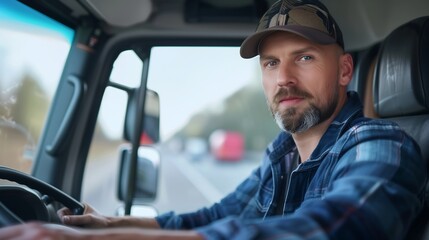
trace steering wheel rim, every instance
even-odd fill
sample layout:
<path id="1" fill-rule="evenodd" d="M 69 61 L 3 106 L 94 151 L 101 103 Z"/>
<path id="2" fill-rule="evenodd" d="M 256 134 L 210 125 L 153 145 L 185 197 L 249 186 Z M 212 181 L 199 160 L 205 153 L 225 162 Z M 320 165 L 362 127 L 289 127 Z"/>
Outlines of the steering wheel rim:
<path id="1" fill-rule="evenodd" d="M 24 185 L 37 191 L 44 195 L 48 196 L 53 200 L 58 202 L 69 208 L 74 215 L 79 215 L 83 214 L 84 210 L 84 205 L 70 196 L 59 189 L 36 178 L 32 176 L 27 174 L 8 167 L 0 166 L 0 179 L 4 179 Z M 5 205 L 0 202 L 0 225 L 6 226 L 15 224 L 22 223 L 22 220 L 10 211 Z"/>

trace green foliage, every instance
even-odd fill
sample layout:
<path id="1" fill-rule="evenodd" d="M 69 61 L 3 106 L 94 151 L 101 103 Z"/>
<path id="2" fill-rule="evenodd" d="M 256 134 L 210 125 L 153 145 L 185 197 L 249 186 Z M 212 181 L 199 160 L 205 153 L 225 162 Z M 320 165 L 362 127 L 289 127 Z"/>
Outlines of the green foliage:
<path id="1" fill-rule="evenodd" d="M 208 139 L 212 132 L 219 129 L 241 132 L 245 136 L 246 150 L 263 150 L 266 146 L 275 136 L 279 131 L 273 120 L 270 112 L 267 106 L 265 97 L 262 88 L 249 85 L 233 94 L 218 106 L 217 111 L 209 109 L 194 116 L 189 122 L 176 136 L 201 137 Z"/>
<path id="2" fill-rule="evenodd" d="M 48 111 L 49 105 L 49 100 L 46 93 L 42 89 L 38 84 L 38 82 L 29 75 L 24 75 L 24 76 L 19 86 L 16 90 L 15 97 L 16 95 L 16 103 L 10 106 L 11 112 L 11 116 L 13 116 L 13 121 L 17 122 L 26 128 L 30 133 L 33 139 L 37 141 L 40 135 L 43 128 L 44 121 Z"/>

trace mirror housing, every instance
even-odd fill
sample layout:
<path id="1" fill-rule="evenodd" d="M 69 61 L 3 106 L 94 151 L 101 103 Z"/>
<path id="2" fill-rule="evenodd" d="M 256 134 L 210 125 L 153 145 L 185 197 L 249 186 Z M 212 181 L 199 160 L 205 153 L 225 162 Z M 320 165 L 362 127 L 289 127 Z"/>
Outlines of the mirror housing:
<path id="1" fill-rule="evenodd" d="M 150 146 L 140 146 L 138 150 L 137 168 L 136 181 L 132 183 L 129 183 L 129 175 L 133 169 L 131 169 L 131 145 L 124 145 L 120 150 L 120 162 L 117 197 L 122 201 L 126 198 L 129 184 L 134 184 L 135 190 L 133 202 L 138 203 L 148 203 L 153 201 L 156 199 L 157 193 L 159 173 L 160 163 L 160 154 L 158 150 Z"/>
<path id="2" fill-rule="evenodd" d="M 154 90 L 147 89 L 146 92 L 145 104 L 144 111 L 145 111 L 144 116 L 142 132 L 140 135 L 140 145 L 153 144 L 159 142 L 160 136 L 160 107 L 159 96 Z M 138 89 L 132 89 L 127 91 L 129 96 L 128 101 L 124 126 L 124 140 L 131 142 L 132 136 L 135 129 L 135 122 L 137 111 L 141 111 L 141 109 L 137 109 L 138 95 Z"/>

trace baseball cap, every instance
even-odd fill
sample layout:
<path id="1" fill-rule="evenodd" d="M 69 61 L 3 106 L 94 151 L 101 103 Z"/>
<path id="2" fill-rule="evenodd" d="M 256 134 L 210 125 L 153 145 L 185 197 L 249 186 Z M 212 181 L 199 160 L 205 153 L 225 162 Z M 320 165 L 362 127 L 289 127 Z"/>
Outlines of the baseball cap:
<path id="1" fill-rule="evenodd" d="M 342 33 L 339 27 L 325 6 L 317 0 L 280 0 L 273 4 L 262 17 L 256 30 L 255 33 L 247 37 L 243 42 L 240 49 L 240 55 L 244 58 L 251 58 L 259 54 L 259 46 L 262 40 L 270 34 L 276 31 L 284 31 L 293 33 L 301 36 L 311 41 L 321 44 L 331 44 L 336 43 L 344 49 Z"/>

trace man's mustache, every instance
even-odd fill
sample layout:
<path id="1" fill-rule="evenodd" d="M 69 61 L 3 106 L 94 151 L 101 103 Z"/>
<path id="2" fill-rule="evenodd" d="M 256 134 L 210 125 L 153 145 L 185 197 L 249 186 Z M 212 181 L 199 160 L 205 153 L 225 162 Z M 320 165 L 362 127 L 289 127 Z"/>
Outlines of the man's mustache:
<path id="1" fill-rule="evenodd" d="M 306 98 L 310 98 L 313 96 L 307 92 L 294 87 L 292 88 L 280 88 L 274 97 L 274 102 L 277 103 L 283 99 L 285 98 L 294 97 Z"/>

